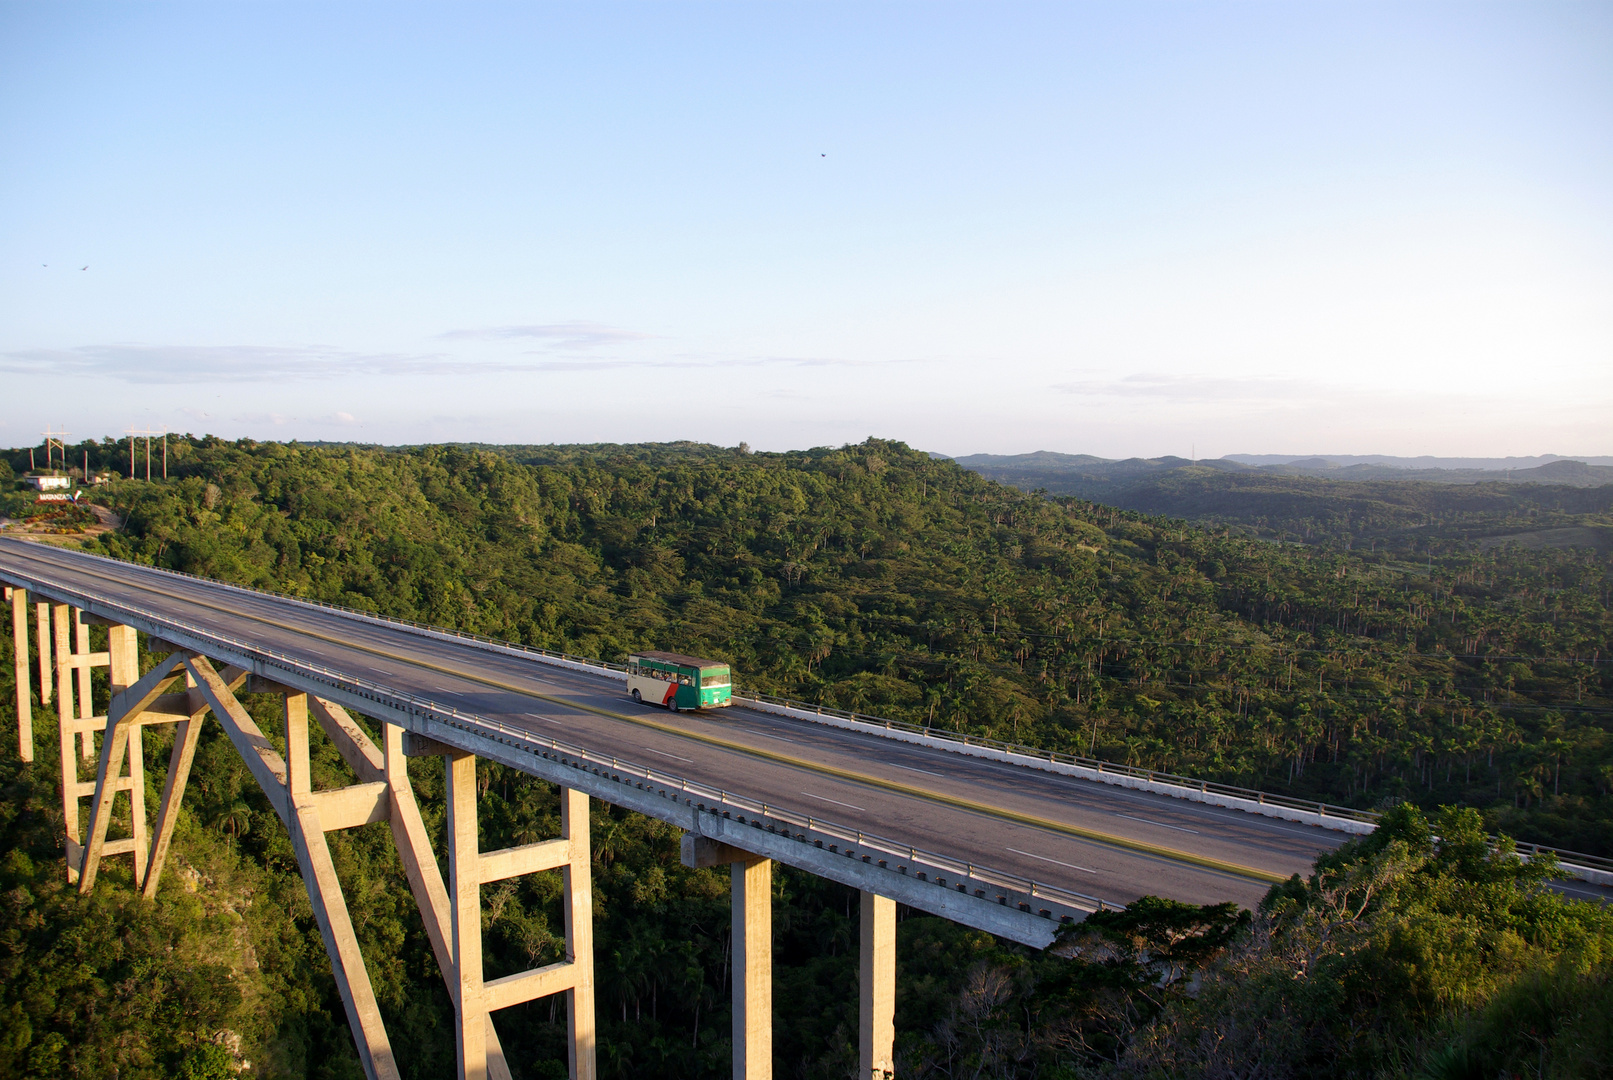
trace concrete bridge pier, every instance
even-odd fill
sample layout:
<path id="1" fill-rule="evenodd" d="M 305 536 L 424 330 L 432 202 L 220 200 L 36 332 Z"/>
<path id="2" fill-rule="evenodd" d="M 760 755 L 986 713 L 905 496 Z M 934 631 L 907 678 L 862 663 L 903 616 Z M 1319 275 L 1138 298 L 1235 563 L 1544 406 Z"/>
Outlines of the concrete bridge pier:
<path id="1" fill-rule="evenodd" d="M 859 1059 L 861 1080 L 892 1080 L 894 1073 L 893 1053 L 896 946 L 895 900 L 865 890 L 860 893 Z"/>
<path id="2" fill-rule="evenodd" d="M 771 1080 L 772 1072 L 772 860 L 745 853 L 743 858 L 731 860 L 732 1033 L 733 1080 Z"/>
<path id="3" fill-rule="evenodd" d="M 24 763 L 34 760 L 31 696 L 32 691 L 28 641 L 27 594 L 25 589 L 5 586 L 4 598 L 11 607 L 14 656 L 15 691 L 19 757 Z M 41 647 L 45 637 L 41 634 Z"/>
<path id="4" fill-rule="evenodd" d="M 682 839 L 681 862 L 690 867 L 712 867 L 727 863 L 731 872 L 731 929 L 733 976 L 733 1075 L 736 1080 L 770 1080 L 772 1073 L 772 926 L 771 921 L 772 861 L 706 836 L 687 832 Z M 895 900 L 864 890 L 860 895 L 859 1034 L 860 1076 L 865 1080 L 892 1080 L 894 1074 Z"/>

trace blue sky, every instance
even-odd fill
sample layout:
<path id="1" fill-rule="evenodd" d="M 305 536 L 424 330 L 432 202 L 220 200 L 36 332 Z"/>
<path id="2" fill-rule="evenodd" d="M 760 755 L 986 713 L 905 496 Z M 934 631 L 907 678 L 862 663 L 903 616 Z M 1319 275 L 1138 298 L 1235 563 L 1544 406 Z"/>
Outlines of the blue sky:
<path id="1" fill-rule="evenodd" d="M 986 4 L 0 4 L 0 444 L 28 445 L 48 423 L 96 436 L 135 426 L 264 438 L 523 442 L 694 439 L 777 450 L 888 436 L 939 452 L 1528 454 L 1613 452 L 1613 5 L 1580 3 Z"/>

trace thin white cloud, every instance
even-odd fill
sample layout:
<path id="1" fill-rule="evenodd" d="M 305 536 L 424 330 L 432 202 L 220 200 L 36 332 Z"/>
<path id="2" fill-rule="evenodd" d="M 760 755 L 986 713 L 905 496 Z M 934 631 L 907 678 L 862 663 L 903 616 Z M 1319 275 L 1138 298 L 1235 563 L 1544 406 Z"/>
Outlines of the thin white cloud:
<path id="1" fill-rule="evenodd" d="M 1337 396 L 1339 389 L 1308 381 L 1260 376 L 1234 377 L 1193 374 L 1178 375 L 1150 373 L 1139 373 L 1117 378 L 1095 378 L 1052 384 L 1051 389 L 1067 394 L 1089 397 L 1148 398 L 1184 403 L 1203 402 L 1275 402 L 1290 403 L 1321 400 Z"/>
<path id="2" fill-rule="evenodd" d="M 433 375 L 508 368 L 504 365 L 460 361 L 442 354 L 388 354 L 360 353 L 319 346 L 175 346 L 132 344 L 118 344 L 59 349 L 24 350 L 0 354 L 0 372 L 28 375 L 111 378 L 130 383 L 168 385 L 201 382 L 248 383 L 337 378 L 354 375 Z"/>
<path id="3" fill-rule="evenodd" d="M 586 349 L 652 339 L 655 335 L 584 321 L 572 321 L 563 323 L 509 326 L 453 330 L 438 336 L 446 340 L 494 340 L 535 339 L 554 349 Z"/>
<path id="4" fill-rule="evenodd" d="M 553 371 L 604 371 L 639 368 L 722 369 L 800 367 L 871 368 L 920 362 L 910 359 L 872 361 L 825 357 L 760 356 L 752 357 L 709 357 L 692 355 L 636 358 L 587 358 L 536 360 L 529 365 L 532 370 Z"/>
<path id="5" fill-rule="evenodd" d="M 274 383 L 354 377 L 431 377 L 608 371 L 633 368 L 873 367 L 914 361 L 862 361 L 831 357 L 714 357 L 689 354 L 653 357 L 556 357 L 548 351 L 530 351 L 511 359 L 465 359 L 446 354 L 364 353 L 319 346 L 178 346 L 119 344 L 57 349 L 23 350 L 0 354 L 0 373 L 24 375 L 110 379 L 145 385 L 193 385 L 199 383 Z"/>

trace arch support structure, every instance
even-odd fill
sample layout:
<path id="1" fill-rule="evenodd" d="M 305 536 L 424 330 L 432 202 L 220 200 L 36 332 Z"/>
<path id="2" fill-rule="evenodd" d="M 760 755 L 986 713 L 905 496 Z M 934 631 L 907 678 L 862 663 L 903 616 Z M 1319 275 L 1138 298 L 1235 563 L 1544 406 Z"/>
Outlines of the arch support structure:
<path id="1" fill-rule="evenodd" d="M 60 734 L 67 873 L 83 894 L 92 891 L 105 858 L 130 854 L 136 887 L 149 899 L 157 892 L 204 721 L 209 714 L 219 723 L 290 835 L 365 1073 L 372 1080 L 392 1080 L 400 1075 L 327 842 L 329 832 L 387 822 L 454 1006 L 456 1017 L 458 1075 L 464 1080 L 509 1080 L 511 1074 L 491 1017 L 497 1010 L 553 994 L 565 994 L 570 1035 L 569 1072 L 577 1080 L 594 1080 L 596 1073 L 590 838 L 587 794 L 563 787 L 561 837 L 492 853 L 479 850 L 475 758 L 382 721 L 380 746 L 341 705 L 232 667 L 217 668 L 206 655 L 152 638 L 150 650 L 167 655 L 140 676 L 136 630 L 107 623 L 107 650 L 90 652 L 90 617 L 66 604 L 55 604 L 40 617 L 40 669 L 54 674 Z M 548 966 L 489 980 L 483 972 L 480 886 L 554 868 L 562 871 L 567 956 Z M 407 774 L 408 757 L 436 753 L 446 757 L 448 814 L 446 883 Z M 147 831 L 143 728 L 158 724 L 176 725 L 155 827 Z M 32 758 L 25 592 L 13 587 L 9 595 L 17 641 L 19 753 Z M 310 771 L 310 722 L 322 729 L 357 779 L 346 787 L 315 790 Z M 279 694 L 284 752 L 263 732 L 236 695 L 239 691 Z M 94 716 L 92 670 L 105 667 L 109 674 L 107 714 Z M 118 792 L 126 792 L 131 835 L 110 838 Z M 79 766 L 86 759 L 97 762 L 94 780 L 80 779 Z M 87 828 L 79 829 L 84 800 L 89 799 Z"/>

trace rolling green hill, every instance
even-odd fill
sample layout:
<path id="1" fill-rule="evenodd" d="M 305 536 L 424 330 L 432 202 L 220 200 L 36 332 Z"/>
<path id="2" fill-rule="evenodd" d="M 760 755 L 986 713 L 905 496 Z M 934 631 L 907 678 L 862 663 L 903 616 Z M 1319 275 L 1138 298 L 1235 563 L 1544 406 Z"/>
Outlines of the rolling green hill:
<path id="1" fill-rule="evenodd" d="M 1374 841 L 1343 855 L 1312 884 L 1284 886 L 1248 927 L 1224 912 L 1144 906 L 1038 957 L 928 918 L 903 919 L 898 1023 L 904 1076 L 1202 1073 L 1215 1063 L 1193 1056 L 1233 1031 L 1270 1075 L 1370 1076 L 1391 1064 L 1461 1054 L 1495 1072 L 1549 1046 L 1553 1061 L 1598 1060 L 1613 932 L 1591 909 L 1550 899 L 1518 865 L 1472 849 L 1486 828 L 1576 849 L 1613 854 L 1613 683 L 1607 672 L 1613 561 L 1599 546 L 1478 542 L 1425 523 L 1436 544 L 1279 543 L 1069 497 L 1042 498 L 888 441 L 775 455 L 695 445 L 380 449 L 173 438 L 168 482 L 119 481 L 96 496 L 126 518 L 125 529 L 88 541 L 97 551 L 235 582 L 610 659 L 648 645 L 727 657 L 748 687 L 960 730 L 1370 807 L 1462 805 L 1430 826 L 1409 807 Z M 12 1017 L 0 1046 L 0 1076 L 221 1076 L 246 1057 L 265 1075 L 352 1076 L 340 1012 L 285 837 L 225 740 L 206 738 L 175 852 L 182 883 L 142 908 L 113 869 L 98 897 L 82 902 L 60 884 L 49 749 L 34 769 L 4 765 L 0 1010 Z M 726 1073 L 726 897 L 720 874 L 679 867 L 673 830 L 618 811 L 595 809 L 603 1068 L 606 1075 L 711 1076 Z M 780 875 L 777 999 L 793 1003 L 776 1039 L 792 1076 L 839 1076 L 853 1056 L 854 900 L 840 887 L 788 872 Z M 386 839 L 356 829 L 330 839 L 361 926 L 387 1020 L 413 1076 L 442 1074 L 446 998 Z M 489 965 L 514 970 L 553 955 L 559 913 L 541 875 L 490 901 Z M 553 792 L 493 766 L 485 776 L 484 847 L 553 830 Z M 526 1076 L 554 1076 L 559 1031 L 543 1003 L 500 1018 Z M 1337 942 L 1335 971 L 1287 1006 L 1298 957 L 1320 940 Z M 1363 510 L 1347 505 L 1317 519 L 1348 540 Z M 432 805 L 441 780 L 422 759 L 417 784 Z M 1538 1039 L 1523 1046 L 1512 1029 L 1528 1006 Z M 1601 526 L 1550 516 L 1541 527 L 1595 532 Z M 1325 486 L 1294 505 L 1323 513 Z M 327 746 L 315 768 L 340 767 Z"/>
<path id="2" fill-rule="evenodd" d="M 981 475 L 1024 490 L 1071 496 L 1148 514 L 1234 528 L 1244 535 L 1343 550 L 1384 548 L 1404 554 L 1455 553 L 1515 542 L 1527 547 L 1586 547 L 1603 552 L 1613 549 L 1613 468 L 1565 460 L 1507 474 L 1494 470 L 1412 470 L 1370 465 L 1344 467 L 1252 466 L 1222 459 L 1195 463 L 1173 457 L 1119 461 L 1045 452 L 1007 457 L 976 455 L 956 461 Z"/>

